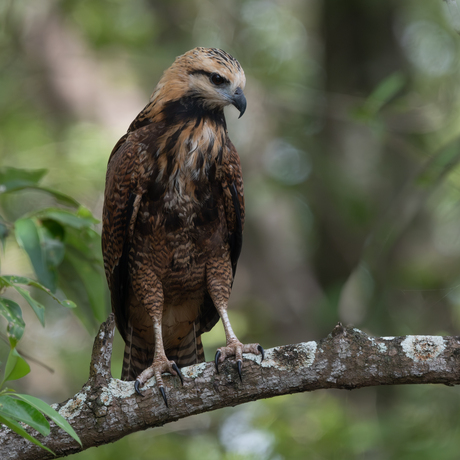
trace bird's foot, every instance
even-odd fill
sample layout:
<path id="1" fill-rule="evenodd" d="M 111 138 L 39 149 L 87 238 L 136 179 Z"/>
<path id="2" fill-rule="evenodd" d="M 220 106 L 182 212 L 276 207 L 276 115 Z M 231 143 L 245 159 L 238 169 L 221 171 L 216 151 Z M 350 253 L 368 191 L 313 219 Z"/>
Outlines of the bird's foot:
<path id="1" fill-rule="evenodd" d="M 235 341 L 228 343 L 226 347 L 218 348 L 215 357 L 215 363 L 217 374 L 219 371 L 218 364 L 223 362 L 228 357 L 234 356 L 237 363 L 237 367 L 239 376 L 242 382 L 242 354 L 247 353 L 260 354 L 262 357 L 262 361 L 264 358 L 264 350 L 262 346 L 258 343 L 248 344 L 243 344 L 237 340 Z"/>
<path id="2" fill-rule="evenodd" d="M 139 395 L 144 396 L 140 391 L 140 387 L 141 387 L 154 375 L 160 392 L 167 407 L 168 405 L 166 394 L 164 389 L 164 385 L 161 374 L 167 372 L 175 376 L 178 375 L 183 386 L 183 378 L 182 374 L 180 370 L 174 361 L 168 361 L 166 357 L 162 357 L 164 358 L 155 359 L 150 367 L 146 368 L 136 379 L 135 384 L 135 390 Z"/>

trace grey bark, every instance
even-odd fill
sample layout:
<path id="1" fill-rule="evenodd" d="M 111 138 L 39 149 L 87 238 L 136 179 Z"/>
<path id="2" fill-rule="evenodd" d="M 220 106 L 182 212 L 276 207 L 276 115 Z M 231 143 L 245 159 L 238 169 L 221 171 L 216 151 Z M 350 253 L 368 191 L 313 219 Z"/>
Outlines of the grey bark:
<path id="1" fill-rule="evenodd" d="M 32 432 L 40 441 L 56 453 L 58 457 L 69 455 L 91 447 L 113 442 L 133 432 L 162 425 L 192 415 L 259 399 L 300 392 L 331 388 L 351 390 L 367 386 L 434 383 L 453 385 L 460 383 L 460 338 L 435 336 L 372 337 L 353 327 L 345 328 L 339 323 L 328 337 L 318 342 L 309 342 L 266 349 L 266 359 L 261 363 L 261 356 L 245 355 L 243 371 L 243 383 L 239 381 L 235 364 L 230 360 L 224 362 L 218 375 L 212 363 L 204 363 L 182 369 L 186 382 L 181 386 L 179 377 L 164 377 L 170 408 L 166 407 L 152 378 L 143 388 L 144 398 L 135 394 L 133 382 L 126 382 L 111 378 L 110 365 L 115 321 L 112 315 L 102 325 L 94 342 L 89 379 L 78 394 L 54 407 L 67 418 L 82 440 L 83 448 L 64 432 L 53 424 L 50 435 L 44 439 L 37 432 Z M 56 457 L 25 440 L 5 427 L 0 433 L 0 459 L 42 460 Z"/>

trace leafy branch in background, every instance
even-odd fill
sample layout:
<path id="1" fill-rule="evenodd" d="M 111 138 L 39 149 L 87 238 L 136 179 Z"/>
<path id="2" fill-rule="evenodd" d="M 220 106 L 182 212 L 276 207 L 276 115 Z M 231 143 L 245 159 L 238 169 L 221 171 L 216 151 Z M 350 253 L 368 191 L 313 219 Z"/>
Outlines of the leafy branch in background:
<path id="1" fill-rule="evenodd" d="M 43 326 L 45 326 L 45 306 L 30 293 L 24 286 L 31 287 L 46 294 L 64 307 L 74 308 L 76 304 L 69 300 L 62 300 L 57 292 L 69 292 L 81 305 L 88 304 L 90 308 L 74 310 L 77 315 L 88 328 L 92 327 L 95 321 L 104 321 L 107 311 L 107 298 L 103 278 L 102 257 L 100 247 L 100 236 L 93 228 L 97 221 L 89 211 L 72 198 L 57 191 L 39 184 L 47 171 L 43 169 L 37 170 L 26 170 L 6 167 L 0 169 L 0 196 L 2 204 L 9 194 L 30 189 L 44 192 L 69 208 L 51 207 L 29 212 L 10 222 L 2 212 L 0 216 L 0 239 L 4 250 L 8 236 L 14 236 L 19 246 L 27 253 L 38 281 L 23 276 L 11 275 L 0 276 L 0 314 L 7 322 L 6 330 L 10 347 L 8 358 L 4 368 L 1 388 L 9 381 L 20 379 L 30 372 L 30 366 L 17 350 L 17 346 L 24 333 L 25 327 L 20 304 L 4 296 L 6 289 L 14 289 L 32 309 Z M 18 394 L 6 388 L 0 391 L 0 422 L 30 441 L 48 450 L 18 423 L 22 422 L 46 436 L 50 433 L 50 426 L 44 414 L 79 442 L 79 438 L 66 420 L 46 403 L 32 396 Z"/>
<path id="2" fill-rule="evenodd" d="M 45 169 L 35 170 L 26 170 L 7 167 L 0 169 L 0 199 L 12 193 L 31 189 L 44 192 L 52 196 L 60 203 L 69 208 L 49 207 L 29 212 L 10 222 L 0 213 L 0 237 L 4 243 L 6 235 L 13 233 L 19 246 L 24 249 L 29 257 L 39 283 L 46 287 L 53 293 L 59 289 L 71 297 L 78 303 L 79 309 L 74 312 L 92 333 L 108 315 L 108 298 L 103 268 L 100 236 L 93 228 L 98 222 L 88 210 L 71 197 L 50 188 L 41 186 L 39 183 L 46 173 Z"/>

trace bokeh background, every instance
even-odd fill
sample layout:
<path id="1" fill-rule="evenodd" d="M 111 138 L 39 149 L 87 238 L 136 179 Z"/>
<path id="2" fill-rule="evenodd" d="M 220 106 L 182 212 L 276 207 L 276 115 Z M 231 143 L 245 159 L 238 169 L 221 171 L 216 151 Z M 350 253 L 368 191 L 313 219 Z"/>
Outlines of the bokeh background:
<path id="1" fill-rule="evenodd" d="M 74 197 L 100 219 L 107 160 L 112 148 L 147 101 L 158 79 L 175 57 L 197 46 L 220 47 L 236 57 L 246 71 L 248 110 L 240 121 L 234 108 L 226 110 L 230 136 L 240 154 L 244 174 L 247 217 L 243 250 L 231 300 L 231 320 L 241 341 L 257 341 L 267 347 L 323 338 L 339 320 L 374 335 L 437 334 L 456 335 L 460 328 L 460 34 L 460 14 L 455 0 L 418 1 L 326 0 L 130 0 L 3 0 L 0 4 L 0 166 L 49 169 L 44 184 Z M 189 418 L 161 428 L 133 434 L 114 444 L 93 448 L 72 457 L 77 460 L 130 459 L 376 459 L 457 459 L 460 449 L 459 388 L 426 385 L 363 389 L 351 392 L 330 390 L 280 397 Z M 23 311 L 27 329 L 18 349 L 49 367 L 31 362 L 32 372 L 14 387 L 54 403 L 74 395 L 87 380 L 92 343 L 98 324 L 83 293 L 72 290 L 72 272 L 58 272 L 68 291 L 61 293 L 78 303 L 78 314 L 49 303 L 44 329 L 27 307 Z M 12 220 L 29 211 L 50 204 L 50 197 L 42 193 L 23 192 L 0 197 L 3 215 Z M 10 237 L 1 256 L 1 274 L 33 275 L 29 260 Z M 208 361 L 225 339 L 220 325 L 203 338 Z M 112 365 L 115 378 L 121 371 L 122 343 L 117 338 Z M 0 359 L 9 349 L 0 343 Z"/>

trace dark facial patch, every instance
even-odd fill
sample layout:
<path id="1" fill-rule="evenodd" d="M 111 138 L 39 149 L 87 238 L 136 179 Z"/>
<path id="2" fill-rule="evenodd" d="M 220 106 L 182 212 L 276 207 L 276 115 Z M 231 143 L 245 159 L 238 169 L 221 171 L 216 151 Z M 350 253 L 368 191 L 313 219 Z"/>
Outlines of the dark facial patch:
<path id="1" fill-rule="evenodd" d="M 214 122 L 219 126 L 225 126 L 225 121 L 224 114 L 222 109 L 217 109 L 211 110 L 204 106 L 202 98 L 198 95 L 194 94 L 190 94 L 179 99 L 166 103 L 162 111 L 167 125 L 183 125 L 192 120 L 196 120 L 195 124 L 197 127 L 204 118 Z"/>

